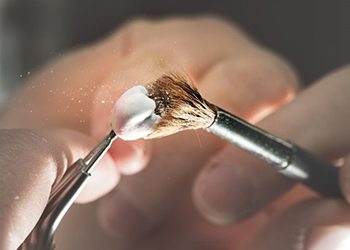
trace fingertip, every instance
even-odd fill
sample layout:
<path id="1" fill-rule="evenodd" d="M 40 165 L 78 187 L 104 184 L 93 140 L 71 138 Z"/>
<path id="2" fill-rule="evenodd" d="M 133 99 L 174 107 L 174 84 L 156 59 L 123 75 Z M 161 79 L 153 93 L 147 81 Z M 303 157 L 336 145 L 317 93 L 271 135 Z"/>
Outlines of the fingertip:
<path id="1" fill-rule="evenodd" d="M 108 152 L 95 167 L 91 172 L 91 175 L 82 191 L 79 195 L 76 201 L 78 203 L 87 203 L 96 200 L 110 191 L 118 184 L 120 178 L 120 174 L 112 158 Z M 67 148 L 67 161 L 66 165 L 69 164 L 69 166 L 59 166 L 56 182 L 62 177 L 67 167 L 69 168 L 76 160 L 83 158 L 95 147 L 98 141 L 91 138 L 81 133 L 74 131 L 63 129 L 52 131 L 59 142 Z"/>
<path id="2" fill-rule="evenodd" d="M 121 175 L 113 160 L 109 154 L 107 154 L 98 165 L 92 172 L 87 184 L 79 195 L 76 201 L 78 203 L 86 203 L 94 201 L 110 192 L 120 181 Z"/>
<path id="3" fill-rule="evenodd" d="M 238 149 L 228 146 L 211 160 L 199 174 L 195 182 L 193 190 L 193 196 L 194 204 L 203 215 L 210 221 L 219 224 L 224 224 L 237 223 L 258 211 L 273 201 L 280 195 L 291 187 L 291 182 L 282 177 L 259 160 Z"/>
<path id="4" fill-rule="evenodd" d="M 141 171 L 147 164 L 149 160 L 150 156 L 151 148 L 151 144 L 145 140 L 141 140 L 126 142 L 127 141 L 118 140 L 110 149 L 110 154 L 120 172 L 125 175 L 130 175 L 135 174 Z"/>
<path id="5" fill-rule="evenodd" d="M 122 174 L 125 175 L 131 175 L 140 172 L 146 165 L 149 159 L 150 151 L 150 144 L 142 140 L 127 142 L 120 140 L 116 140 L 112 145 L 108 152 L 92 172 L 86 186 L 76 200 L 77 203 L 86 203 L 91 202 L 107 194 L 119 183 Z"/>
<path id="6" fill-rule="evenodd" d="M 247 180 L 236 173 L 235 168 L 236 167 L 221 161 L 223 159 L 213 158 L 197 177 L 193 190 L 193 197 L 195 205 L 200 212 L 210 221 L 217 224 L 228 224 L 240 221 L 251 208 L 245 206 L 249 201 L 249 197 L 253 194 L 249 193 L 253 190 L 246 184 Z"/>
<path id="7" fill-rule="evenodd" d="M 153 222 L 150 218 L 143 210 L 138 201 L 136 200 L 127 193 L 120 189 L 118 189 L 113 191 L 109 194 L 101 199 L 99 204 L 98 211 L 98 216 L 99 222 L 101 226 L 107 234 L 115 238 L 118 238 L 123 241 L 131 241 L 137 239 L 142 236 L 154 226 Z"/>

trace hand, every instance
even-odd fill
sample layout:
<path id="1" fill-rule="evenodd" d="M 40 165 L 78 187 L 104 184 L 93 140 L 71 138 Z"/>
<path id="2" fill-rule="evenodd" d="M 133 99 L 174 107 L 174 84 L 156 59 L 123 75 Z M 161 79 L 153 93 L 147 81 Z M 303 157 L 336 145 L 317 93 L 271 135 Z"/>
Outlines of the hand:
<path id="1" fill-rule="evenodd" d="M 62 176 L 65 170 L 74 162 L 83 155 L 88 153 L 96 142 L 82 134 L 69 130 L 38 130 L 4 129 L 0 131 L 0 222 L 0 249 L 17 249 L 31 231 L 40 217 L 45 207 L 49 197 L 51 188 Z M 106 172 L 111 172 L 115 171 L 114 163 L 108 154 L 101 162 Z M 114 174 L 109 176 L 104 176 L 104 181 L 106 186 L 115 184 L 118 180 Z M 96 195 L 102 196 L 104 189 L 95 191 Z"/>
<path id="2" fill-rule="evenodd" d="M 349 112 L 350 102 L 348 97 L 350 93 L 350 67 L 348 66 L 325 77 L 300 94 L 291 102 L 264 119 L 258 125 L 275 134 L 289 139 L 328 161 L 335 161 L 342 158 L 342 167 L 340 173 L 340 186 L 347 201 L 318 198 L 304 187 L 298 187 L 286 194 L 286 190 L 292 186 L 292 182 L 277 174 L 270 168 L 233 147 L 228 146 L 216 155 L 213 161 L 207 165 L 197 178 L 194 189 L 194 199 L 197 207 L 211 222 L 223 224 L 237 223 L 254 213 L 260 212 L 250 219 L 246 227 L 237 226 L 235 233 L 231 239 L 241 239 L 239 243 L 235 242 L 231 245 L 231 249 L 277 250 L 281 249 L 286 250 L 300 249 L 307 250 L 321 250 L 325 249 L 344 250 L 350 248 L 350 208 L 348 204 L 350 200 L 350 163 L 349 159 L 350 145 L 350 123 Z M 250 228 L 259 228 L 259 232 L 255 234 L 251 232 Z M 276 198 L 285 195 L 279 201 L 271 204 Z"/>
<path id="3" fill-rule="evenodd" d="M 171 71 L 184 71 L 192 78 L 206 99 L 248 120 L 256 122 L 292 98 L 297 88 L 297 78 L 288 65 L 279 58 L 253 42 L 234 26 L 213 18 L 195 18 L 191 19 L 168 19 L 160 22 L 144 21 L 133 21 L 105 40 L 69 55 L 49 65 L 31 79 L 25 88 L 11 102 L 2 118 L 2 127 L 64 127 L 78 130 L 99 139 L 109 130 L 108 122 L 111 108 L 115 100 L 121 93 L 134 84 L 147 83 L 163 73 Z M 66 239 L 60 246 L 65 249 L 93 249 L 114 246 L 120 246 L 124 249 L 140 248 L 145 249 L 202 249 L 225 248 L 235 240 L 231 235 L 232 231 L 236 232 L 236 228 L 215 226 L 206 222 L 195 209 L 190 195 L 194 180 L 205 164 L 226 145 L 222 141 L 206 133 L 190 131 L 167 138 L 152 141 L 153 151 L 149 167 L 137 176 L 124 178 L 120 186 L 100 201 L 97 220 L 94 215 L 95 211 L 95 204 L 74 209 L 63 225 L 61 237 Z M 128 174 L 137 172 L 145 165 L 149 152 L 143 141 L 128 144 L 117 140 L 109 153 L 121 173 Z M 91 190 L 103 189 L 108 191 L 111 187 L 104 184 L 102 177 L 98 185 L 89 185 Z M 96 169 L 103 177 L 113 173 L 104 172 L 102 166 Z M 99 231 L 97 223 L 102 225 L 104 232 Z M 89 199 L 99 197 L 90 195 L 86 192 Z M 277 175 L 273 172 L 269 172 L 272 178 Z M 107 238 L 106 233 L 113 237 Z"/>

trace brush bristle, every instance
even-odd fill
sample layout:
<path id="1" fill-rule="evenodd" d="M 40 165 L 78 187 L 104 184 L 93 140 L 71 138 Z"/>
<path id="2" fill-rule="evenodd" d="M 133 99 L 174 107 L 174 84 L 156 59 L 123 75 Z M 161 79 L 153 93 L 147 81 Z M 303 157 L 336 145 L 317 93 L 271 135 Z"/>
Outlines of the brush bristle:
<path id="1" fill-rule="evenodd" d="M 147 86 L 146 87 L 149 97 L 155 101 L 156 105 L 155 113 L 161 117 L 161 119 L 157 125 L 153 133 L 146 137 L 148 138 L 153 138 L 166 136 L 183 130 L 203 128 L 209 127 L 213 122 L 215 118 L 215 111 L 212 105 L 203 98 L 195 87 L 191 83 L 182 76 L 177 74 L 170 74 L 168 75 L 164 75 L 159 78 Z"/>

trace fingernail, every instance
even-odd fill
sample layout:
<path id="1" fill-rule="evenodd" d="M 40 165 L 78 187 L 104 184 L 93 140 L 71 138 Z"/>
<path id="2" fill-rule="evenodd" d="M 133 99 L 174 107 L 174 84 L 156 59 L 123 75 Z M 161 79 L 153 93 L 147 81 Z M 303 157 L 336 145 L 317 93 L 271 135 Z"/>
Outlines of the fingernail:
<path id="1" fill-rule="evenodd" d="M 120 171 L 125 175 L 130 175 L 135 174 L 141 171 L 147 164 L 149 160 L 151 146 L 149 142 L 144 140 L 142 140 L 137 143 L 133 143 L 130 145 L 133 151 L 134 156 L 133 157 L 129 157 L 121 164 Z"/>
<path id="2" fill-rule="evenodd" d="M 209 220 L 218 224 L 226 224 L 236 222 L 246 213 L 247 207 L 240 205 L 242 204 L 246 205 L 248 201 L 247 198 L 251 196 L 246 192 L 251 192 L 251 189 L 244 178 L 240 178 L 239 174 L 235 171 L 235 167 L 224 162 L 213 159 L 200 174 L 195 182 L 194 191 L 194 200 L 197 207 L 202 214 Z"/>
<path id="3" fill-rule="evenodd" d="M 308 235 L 305 249 L 308 250 L 350 250 L 350 226 L 345 226 L 338 225 L 340 226 L 330 226 L 320 227 L 312 230 L 310 234 Z"/>
<path id="4" fill-rule="evenodd" d="M 144 234 L 152 228 L 153 224 L 151 220 L 142 209 L 141 205 L 138 204 L 128 195 L 117 189 L 111 193 L 107 196 L 101 199 L 99 204 L 98 215 L 100 223 L 105 232 L 112 237 L 116 237 L 122 240 L 132 240 L 136 239 Z"/>
<path id="5" fill-rule="evenodd" d="M 149 158 L 151 149 L 150 143 L 144 140 L 140 140 L 131 142 L 125 142 L 120 140 L 110 149 L 110 153 L 116 164 L 121 173 L 125 175 L 131 175 L 139 172 L 147 165 Z"/>

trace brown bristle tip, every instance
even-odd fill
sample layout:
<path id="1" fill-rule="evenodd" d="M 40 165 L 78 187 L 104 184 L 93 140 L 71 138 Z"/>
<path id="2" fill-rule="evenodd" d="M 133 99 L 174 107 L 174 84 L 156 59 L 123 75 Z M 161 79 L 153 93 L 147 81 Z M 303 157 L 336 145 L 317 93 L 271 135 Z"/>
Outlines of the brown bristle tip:
<path id="1" fill-rule="evenodd" d="M 190 80 L 179 74 L 171 74 L 165 74 L 153 82 L 147 85 L 146 88 L 148 92 L 148 96 L 155 101 L 156 105 L 155 113 L 161 117 L 161 119 L 156 126 L 155 130 L 146 138 L 153 138 L 166 136 L 183 130 L 205 128 L 209 127 L 213 122 L 215 118 L 215 107 L 204 99 Z"/>

